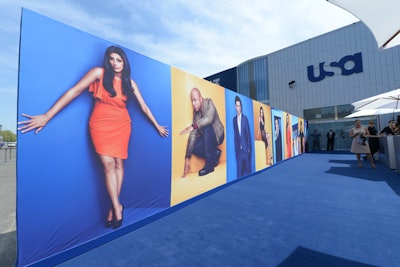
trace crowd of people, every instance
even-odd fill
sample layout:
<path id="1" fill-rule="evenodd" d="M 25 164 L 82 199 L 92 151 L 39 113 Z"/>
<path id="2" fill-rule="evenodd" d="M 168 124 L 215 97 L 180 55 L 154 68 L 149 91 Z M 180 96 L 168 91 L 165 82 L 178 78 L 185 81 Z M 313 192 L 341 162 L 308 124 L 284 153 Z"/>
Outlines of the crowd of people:
<path id="1" fill-rule="evenodd" d="M 369 161 L 372 168 L 375 168 L 374 160 L 374 156 L 379 150 L 379 137 L 389 136 L 394 135 L 400 135 L 400 121 L 390 120 L 387 126 L 380 131 L 375 128 L 375 122 L 372 120 L 368 121 L 368 127 L 363 127 L 360 120 L 356 118 L 354 127 L 350 129 L 349 135 L 352 140 L 350 152 L 355 153 L 358 163 L 358 167 L 362 167 L 361 155 L 365 155 L 364 159 Z M 321 149 L 320 142 L 322 136 L 316 128 L 310 135 L 311 143 L 311 150 L 315 151 L 319 151 Z M 327 146 L 326 150 L 330 151 L 334 150 L 335 137 L 335 133 L 331 128 L 326 134 L 326 141 Z"/>

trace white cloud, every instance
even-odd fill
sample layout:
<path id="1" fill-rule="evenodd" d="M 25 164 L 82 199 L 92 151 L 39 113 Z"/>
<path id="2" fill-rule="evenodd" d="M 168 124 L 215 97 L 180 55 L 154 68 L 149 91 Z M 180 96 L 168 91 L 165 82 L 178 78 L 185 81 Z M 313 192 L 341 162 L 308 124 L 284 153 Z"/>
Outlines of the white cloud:
<path id="1" fill-rule="evenodd" d="M 51 1 L 34 1 L 25 1 L 26 7 L 45 15 L 92 34 L 120 44 L 145 55 L 168 64 L 175 66 L 195 75 L 202 77 L 233 67 L 251 58 L 267 54 L 323 33 L 358 20 L 352 15 L 325 1 L 306 0 L 300 1 L 288 0 L 284 1 L 270 0 L 245 1 L 241 0 L 218 0 L 187 1 L 181 0 L 151 1 L 133 1 L 121 0 L 113 1 L 113 5 L 107 4 L 108 9 L 101 13 L 92 10 L 83 5 L 81 1 L 67 1 L 63 0 Z M 96 11 L 101 10 L 101 0 L 96 7 Z"/>
<path id="2" fill-rule="evenodd" d="M 2 49 L 0 53 L 0 67 L 14 71 L 15 75 L 3 75 L 0 87 L 9 87 L 13 91 L 13 84 L 17 84 L 18 51 L 20 12 L 22 6 L 83 31 L 126 47 L 137 52 L 200 77 L 204 77 L 235 66 L 254 57 L 265 55 L 347 25 L 358 20 L 348 12 L 324 0 L 217 0 L 188 1 L 184 0 L 148 0 L 144 1 L 116 0 L 112 1 L 104 0 L 1 0 L 0 7 L 3 14 L 0 18 L 0 38 L 2 42 Z M 16 101 L 16 95 L 8 102 Z"/>

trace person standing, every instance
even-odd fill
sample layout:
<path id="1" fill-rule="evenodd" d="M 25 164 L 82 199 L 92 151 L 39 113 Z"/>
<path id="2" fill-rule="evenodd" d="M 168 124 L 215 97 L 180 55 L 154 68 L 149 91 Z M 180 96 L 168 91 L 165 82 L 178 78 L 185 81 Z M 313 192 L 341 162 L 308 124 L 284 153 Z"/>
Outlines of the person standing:
<path id="1" fill-rule="evenodd" d="M 235 152 L 237 164 L 237 178 L 251 173 L 251 137 L 249 124 L 247 116 L 244 115 L 242 111 L 242 103 L 240 98 L 237 95 L 235 98 L 235 103 L 236 115 L 233 119 L 234 136 Z"/>
<path id="2" fill-rule="evenodd" d="M 394 120 L 391 120 L 388 122 L 388 126 L 385 127 L 381 130 L 380 135 L 388 136 L 389 135 L 393 135 L 397 134 L 397 130 L 395 121 Z"/>
<path id="3" fill-rule="evenodd" d="M 267 165 L 271 165 L 272 161 L 270 150 L 269 139 L 270 135 L 266 130 L 265 119 L 265 115 L 264 110 L 262 106 L 260 106 L 259 113 L 259 123 L 258 136 L 262 138 L 260 139 L 264 142 L 265 146 L 266 163 Z"/>
<path id="4" fill-rule="evenodd" d="M 43 114 L 34 116 L 26 114 L 21 114 L 29 120 L 19 122 L 20 127 L 17 129 L 24 133 L 35 129 L 35 134 L 39 133 L 50 121 L 54 117 L 66 106 L 83 92 L 87 89 L 92 93 L 95 100 L 94 105 L 89 122 L 89 132 L 96 152 L 102 165 L 105 177 L 105 183 L 111 204 L 108 213 L 105 225 L 107 227 L 117 228 L 121 226 L 123 219 L 123 212 L 124 208 L 119 198 L 124 178 L 124 161 L 128 156 L 128 147 L 131 131 L 131 119 L 126 106 L 127 100 L 133 96 L 136 98 L 143 112 L 153 124 L 161 137 L 167 137 L 169 133 L 165 126 L 160 126 L 149 108 L 146 104 L 135 81 L 130 77 L 131 73 L 130 65 L 127 57 L 124 51 L 120 48 L 116 46 L 111 46 L 106 49 L 104 56 L 102 67 L 95 67 L 88 71 L 75 85 L 65 92 L 47 112 Z"/>
<path id="5" fill-rule="evenodd" d="M 306 149 L 305 148 L 305 138 L 303 126 L 303 122 L 301 121 L 300 120 L 299 133 L 299 139 L 300 145 L 299 143 L 300 148 L 300 152 L 301 154 L 305 153 Z"/>
<path id="6" fill-rule="evenodd" d="M 355 126 L 351 129 L 349 134 L 352 139 L 352 143 L 350 152 L 355 153 L 359 168 L 362 168 L 361 154 L 366 154 L 367 158 L 369 161 L 372 168 L 375 169 L 375 166 L 374 161 L 372 157 L 367 138 L 370 134 L 367 128 L 361 126 L 361 123 L 359 119 L 355 120 Z"/>
<path id="7" fill-rule="evenodd" d="M 375 127 L 374 126 L 374 121 L 370 120 L 368 123 L 368 130 L 370 135 L 369 136 L 368 141 L 370 149 L 371 154 L 372 156 L 379 151 L 379 140 L 378 133 Z"/>
<path id="8" fill-rule="evenodd" d="M 281 124 L 281 118 L 278 116 L 274 116 L 274 134 L 275 152 L 275 162 L 280 162 L 282 159 L 282 143 Z"/>
<path id="9" fill-rule="evenodd" d="M 285 139 L 286 144 L 285 157 L 287 159 L 291 157 L 292 157 L 292 133 L 291 126 L 290 115 L 288 114 L 286 114 L 285 130 L 286 140 Z"/>
<path id="10" fill-rule="evenodd" d="M 330 130 L 327 134 L 327 151 L 333 151 L 334 148 L 335 134 L 331 128 Z"/>
<path id="11" fill-rule="evenodd" d="M 204 176 L 214 171 L 214 167 L 218 165 L 221 154 L 221 150 L 217 147 L 224 141 L 224 128 L 212 99 L 202 97 L 200 90 L 197 88 L 192 88 L 190 94 L 193 110 L 193 120 L 192 124 L 188 126 L 180 132 L 181 135 L 185 134 L 189 134 L 185 156 L 184 171 L 183 177 L 186 177 L 190 170 L 190 159 L 193 154 L 201 158 L 205 159 L 205 165 L 199 172 L 199 176 Z"/>

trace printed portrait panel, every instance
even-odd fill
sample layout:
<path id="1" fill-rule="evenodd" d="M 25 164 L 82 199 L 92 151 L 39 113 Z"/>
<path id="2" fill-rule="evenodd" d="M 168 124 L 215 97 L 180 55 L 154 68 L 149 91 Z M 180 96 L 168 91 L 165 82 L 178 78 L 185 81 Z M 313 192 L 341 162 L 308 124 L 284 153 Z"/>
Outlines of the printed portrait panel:
<path id="1" fill-rule="evenodd" d="M 226 106 L 226 112 L 227 122 L 226 126 L 227 130 L 227 149 L 227 183 L 241 177 L 251 174 L 255 171 L 254 135 L 253 116 L 253 100 L 227 89 L 225 90 Z"/>
<path id="2" fill-rule="evenodd" d="M 283 112 L 284 126 L 283 134 L 284 140 L 284 159 L 288 159 L 292 157 L 293 155 L 293 149 L 292 130 L 292 122 L 291 124 L 292 119 L 291 115 L 289 113 Z"/>
<path id="3" fill-rule="evenodd" d="M 302 154 L 306 152 L 306 145 L 307 137 L 306 130 L 306 126 L 305 122 L 303 118 L 298 118 L 298 140 L 299 154 Z"/>
<path id="4" fill-rule="evenodd" d="M 89 132 L 89 120 L 92 113 L 94 102 L 93 94 L 86 89 L 78 96 L 58 112 L 37 135 L 33 131 L 25 133 L 18 131 L 17 180 L 17 202 L 18 262 L 23 265 L 37 261 L 112 232 L 113 230 L 104 226 L 105 220 L 111 206 L 101 162 L 94 148 Z M 29 120 L 21 114 L 36 115 L 45 113 L 68 89 L 72 87 L 92 68 L 102 66 L 105 51 L 112 43 L 82 32 L 24 9 L 21 32 L 18 101 L 18 121 Z M 120 200 L 124 207 L 123 227 L 169 207 L 170 191 L 171 153 L 171 137 L 162 138 L 138 105 L 134 97 L 127 100 L 127 108 L 131 121 L 131 130 L 128 146 L 128 159 L 124 162 L 125 169 L 123 185 L 120 194 Z M 131 78 L 136 82 L 145 102 L 161 125 L 171 128 L 170 67 L 129 50 L 123 48 L 131 66 Z"/>
<path id="5" fill-rule="evenodd" d="M 173 123 L 172 138 L 172 149 L 171 206 L 175 205 L 181 202 L 198 195 L 223 184 L 226 183 L 226 135 L 225 92 L 224 88 L 203 79 L 194 76 L 175 68 L 171 68 L 172 106 L 172 119 Z M 190 127 L 198 121 L 194 121 L 194 109 L 191 97 L 192 88 L 197 88 L 204 102 L 207 101 L 208 105 L 215 107 L 215 115 L 219 117 L 219 120 L 222 124 L 224 137 L 222 143 L 217 146 L 220 151 L 219 161 L 214 164 L 213 171 L 203 176 L 198 173 L 205 167 L 206 163 L 205 159 L 193 153 L 190 158 L 190 168 L 185 176 L 184 174 L 186 154 L 190 136 L 188 133 L 182 134 L 181 132 L 188 127 Z M 203 126 L 199 122 L 199 127 L 194 133 L 200 138 L 206 136 Z M 204 119 L 208 119 L 207 115 L 208 111 L 204 109 Z M 220 130 L 212 128 L 215 132 Z M 215 150 L 209 152 L 215 154 Z"/>
<path id="6" fill-rule="evenodd" d="M 272 134 L 271 115 L 271 110 L 270 106 L 260 103 L 262 102 L 253 101 L 254 130 L 255 150 L 256 166 L 256 170 L 258 171 L 270 166 L 274 163 L 273 152 L 272 140 L 273 138 Z"/>
<path id="7" fill-rule="evenodd" d="M 284 141 L 282 121 L 283 112 L 281 110 L 275 109 L 271 109 L 272 128 L 273 134 L 274 159 L 274 163 L 276 163 L 282 161 L 284 156 Z"/>
<path id="8" fill-rule="evenodd" d="M 300 154 L 299 137 L 299 128 L 298 117 L 292 115 L 291 117 L 291 121 L 292 139 L 292 152 L 293 156 L 296 156 Z"/>

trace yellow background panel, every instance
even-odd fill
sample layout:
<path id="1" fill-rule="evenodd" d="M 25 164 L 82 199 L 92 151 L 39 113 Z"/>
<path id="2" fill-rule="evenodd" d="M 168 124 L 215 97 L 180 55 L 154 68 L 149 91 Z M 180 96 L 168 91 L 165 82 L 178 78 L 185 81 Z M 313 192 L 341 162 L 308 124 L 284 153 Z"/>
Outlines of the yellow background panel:
<path id="1" fill-rule="evenodd" d="M 175 205 L 226 183 L 226 130 L 225 123 L 226 119 L 225 108 L 225 88 L 194 76 L 172 67 L 171 72 L 172 100 L 172 163 L 171 186 L 171 206 Z M 220 161 L 214 172 L 204 176 L 198 176 L 198 172 L 204 165 L 204 160 L 192 155 L 191 162 L 191 172 L 184 178 L 182 178 L 183 174 L 186 148 L 188 135 L 180 135 L 181 130 L 192 124 L 193 110 L 190 98 L 190 90 L 195 87 L 199 89 L 203 98 L 211 98 L 215 105 L 222 123 L 225 129 L 225 138 L 223 142 L 219 147 L 222 151 Z"/>
<path id="2" fill-rule="evenodd" d="M 261 103 L 253 100 L 253 111 L 254 123 L 253 121 L 254 129 L 255 151 L 255 155 L 256 165 L 255 163 L 256 172 L 270 166 L 273 164 L 272 144 L 271 115 L 271 110 L 270 106 Z M 260 117 L 260 108 L 261 106 L 264 112 L 265 124 L 265 131 L 269 134 L 268 141 L 268 149 L 265 149 L 265 145 L 262 140 L 259 125 L 260 125 L 259 121 Z M 262 144 L 262 150 L 261 147 L 261 142 Z"/>
<path id="3" fill-rule="evenodd" d="M 283 134 L 284 140 L 283 138 L 284 146 L 284 159 L 288 159 L 292 157 L 293 156 L 292 145 L 292 131 L 291 116 L 289 113 L 283 112 Z"/>

